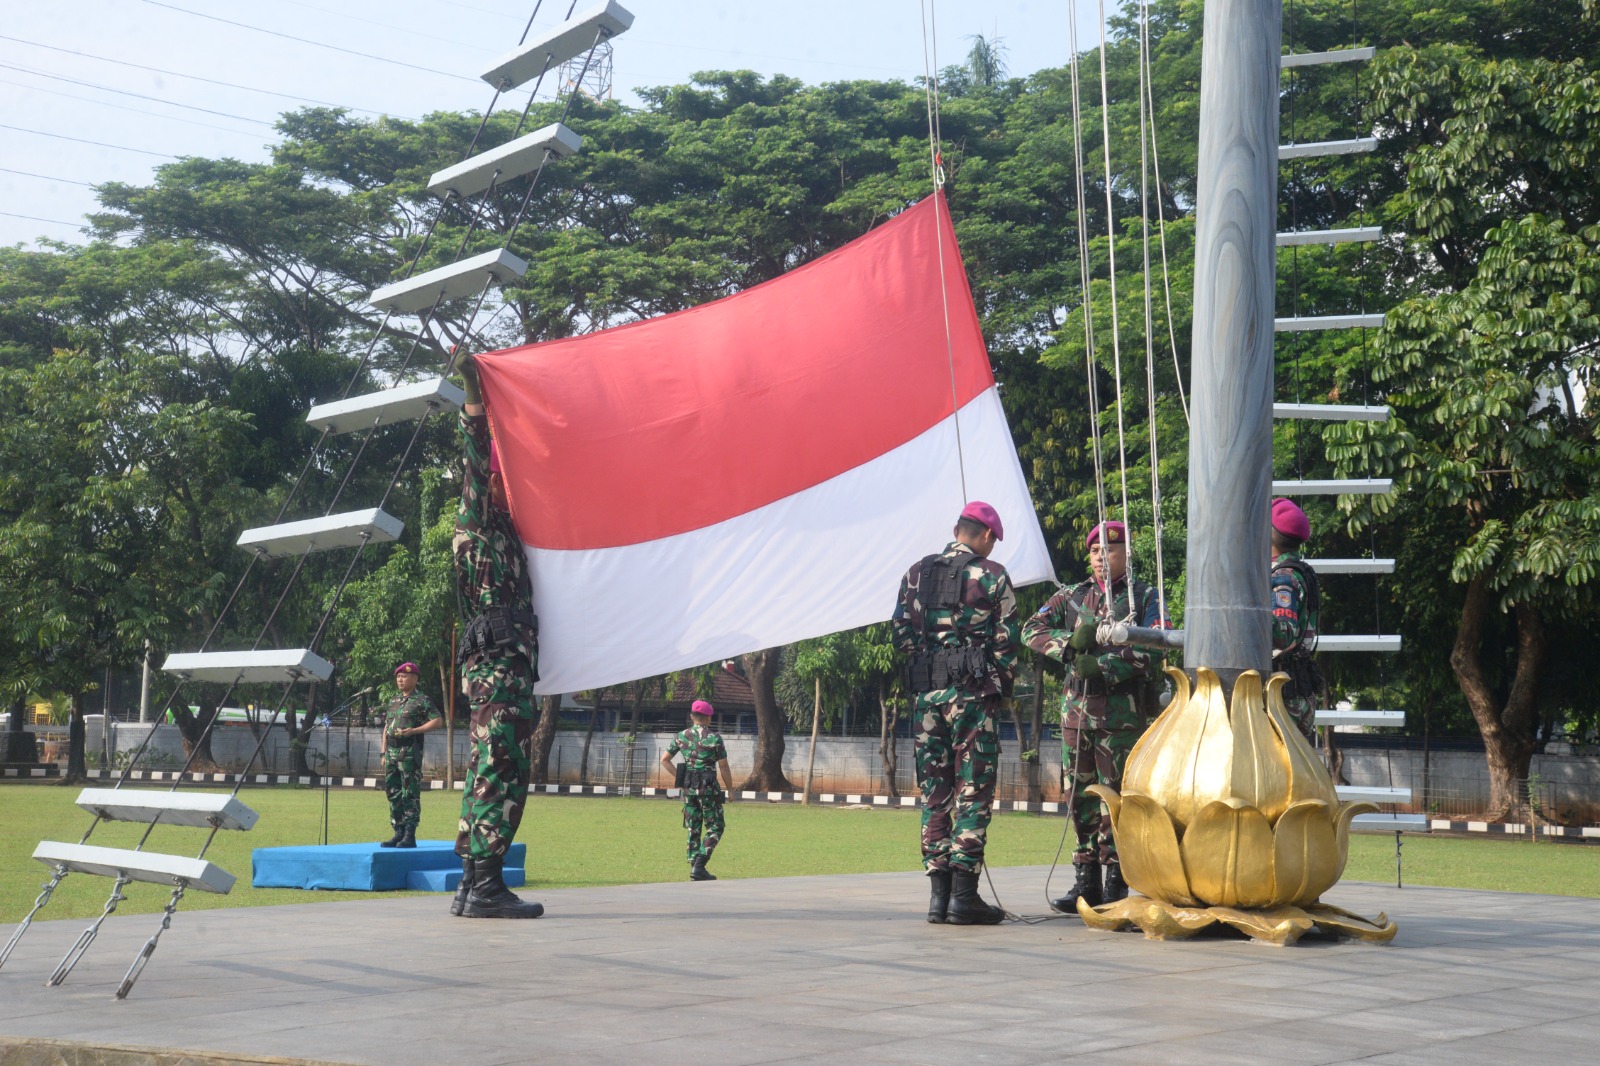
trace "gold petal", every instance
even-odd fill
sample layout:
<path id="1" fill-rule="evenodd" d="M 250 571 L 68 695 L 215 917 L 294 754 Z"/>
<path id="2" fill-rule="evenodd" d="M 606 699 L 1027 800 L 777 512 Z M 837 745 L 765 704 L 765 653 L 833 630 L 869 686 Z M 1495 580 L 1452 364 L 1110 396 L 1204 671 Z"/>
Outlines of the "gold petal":
<path id="1" fill-rule="evenodd" d="M 1120 814 L 1122 799 L 1114 789 L 1104 785 L 1097 784 L 1086 787 L 1086 792 L 1097 797 L 1107 806 L 1115 835 L 1116 827 Z"/>
<path id="2" fill-rule="evenodd" d="M 1269 908 L 1245 910 L 1228 907 L 1213 907 L 1207 912 L 1213 917 L 1255 939 L 1279 946 L 1293 944 L 1317 923 L 1313 917 L 1299 907 L 1284 905 Z"/>
<path id="3" fill-rule="evenodd" d="M 1123 788 L 1150 796 L 1165 808 L 1181 831 L 1206 803 L 1230 796 L 1233 739 L 1226 698 L 1216 673 L 1204 667 L 1198 669 L 1196 687 L 1182 706 L 1168 705 L 1172 716 L 1160 738 L 1144 743 L 1142 774 L 1131 779 L 1125 775 Z"/>
<path id="4" fill-rule="evenodd" d="M 1129 792 L 1120 798 L 1120 811 L 1113 812 L 1113 832 L 1124 878 L 1131 887 L 1145 896 L 1180 906 L 1198 906 L 1200 901 L 1190 892 L 1175 828 L 1165 810 L 1150 797 Z M 1092 785 L 1088 791 L 1102 796 L 1111 789 Z"/>
<path id="5" fill-rule="evenodd" d="M 1311 903 L 1336 882 L 1342 872 L 1345 858 L 1336 840 L 1334 814 L 1332 806 L 1317 799 L 1292 804 L 1274 826 L 1273 869 L 1273 896 L 1287 903 L 1302 905 Z"/>
<path id="6" fill-rule="evenodd" d="M 1233 737 L 1229 791 L 1218 799 L 1233 798 L 1257 809 L 1271 822 L 1275 822 L 1288 806 L 1290 768 L 1286 750 L 1268 717 L 1259 673 L 1252 670 L 1241 674 L 1234 683 L 1229 714 Z"/>
<path id="7" fill-rule="evenodd" d="M 1077 911 L 1087 927 L 1110 931 L 1119 930 L 1131 924 L 1140 928 L 1149 939 L 1162 940 L 1186 938 L 1215 923 L 1216 919 L 1204 908 L 1176 907 L 1161 901 L 1136 897 L 1129 898 L 1094 909 L 1080 899 Z"/>
<path id="8" fill-rule="evenodd" d="M 1318 903 L 1305 907 L 1307 915 L 1323 930 L 1372 943 L 1387 943 L 1393 940 L 1399 927 L 1382 912 L 1372 921 L 1353 913 L 1330 905 Z"/>
<path id="9" fill-rule="evenodd" d="M 1360 814 L 1377 812 L 1380 808 L 1375 804 L 1365 801 L 1353 801 L 1338 806 L 1333 821 L 1338 853 L 1338 862 L 1341 873 L 1347 861 L 1349 829 L 1353 817 Z"/>
<path id="10" fill-rule="evenodd" d="M 1259 810 L 1235 800 L 1211 802 L 1202 809 L 1183 835 L 1180 849 L 1191 894 L 1212 906 L 1263 907 L 1274 903 L 1272 885 L 1273 833 L 1271 824 Z"/>
<path id="11" fill-rule="evenodd" d="M 1332 804 L 1337 802 L 1337 796 L 1332 779 L 1318 753 L 1301 732 L 1284 705 L 1282 691 L 1289 678 L 1286 673 L 1279 672 L 1272 675 L 1267 684 L 1265 706 L 1270 725 L 1283 747 L 1288 767 L 1288 788 L 1287 803 L 1291 805 L 1302 800 L 1319 800 Z"/>
<path id="12" fill-rule="evenodd" d="M 1167 706 L 1136 743 L 1125 762 L 1123 781 L 1125 788 L 1150 795 L 1149 774 L 1156 763 L 1153 757 L 1142 757 L 1140 752 L 1152 749 L 1164 748 L 1177 720 L 1189 702 L 1190 686 L 1187 673 L 1170 665 L 1164 671 L 1174 684 L 1174 696 Z"/>

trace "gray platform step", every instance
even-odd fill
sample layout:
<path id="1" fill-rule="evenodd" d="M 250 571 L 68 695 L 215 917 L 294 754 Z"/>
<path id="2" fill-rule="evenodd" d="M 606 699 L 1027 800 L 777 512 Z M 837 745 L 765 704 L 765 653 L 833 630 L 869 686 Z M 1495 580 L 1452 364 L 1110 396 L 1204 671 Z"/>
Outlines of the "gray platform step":
<path id="1" fill-rule="evenodd" d="M 70 871 L 112 878 L 125 877 L 134 881 L 170 886 L 181 879 L 194 889 L 219 894 L 229 894 L 237 878 L 205 859 L 43 840 L 35 849 L 33 858 L 49 866 L 61 865 Z"/>
<path id="2" fill-rule="evenodd" d="M 614 37 L 626 31 L 632 24 L 634 16 L 614 0 L 608 0 L 589 8 L 496 59 L 481 79 L 501 91 L 514 88 L 588 51 L 600 39 Z"/>
<path id="3" fill-rule="evenodd" d="M 1381 238 L 1382 230 L 1380 226 L 1304 231 L 1279 231 L 1276 236 L 1277 247 L 1316 245 L 1326 245 L 1375 241 Z"/>
<path id="4" fill-rule="evenodd" d="M 390 389 L 313 406 L 307 416 L 307 423 L 315 429 L 326 428 L 335 435 L 423 418 L 438 411 L 459 409 L 465 402 L 464 390 L 440 377 L 397 386 Z"/>
<path id="5" fill-rule="evenodd" d="M 404 523 L 380 509 L 369 509 L 245 530 L 237 541 L 239 548 L 270 558 L 303 555 L 315 552 L 359 545 L 365 542 L 382 543 L 397 540 L 404 527 Z"/>
<path id="6" fill-rule="evenodd" d="M 1303 560 L 1320 574 L 1386 574 L 1393 573 L 1395 569 L 1395 560 L 1391 558 L 1330 558 L 1328 559 L 1309 559 Z"/>
<path id="7" fill-rule="evenodd" d="M 1274 403 L 1273 408 L 1273 418 L 1284 419 L 1343 421 L 1388 421 L 1391 412 L 1387 405 L 1353 405 L 1329 404 Z"/>
<path id="8" fill-rule="evenodd" d="M 1280 68 L 1288 68 L 1368 60 L 1375 58 L 1376 48 L 1368 46 L 1308 53 L 1284 54 L 1280 60 Z"/>
<path id="9" fill-rule="evenodd" d="M 1385 318 L 1384 314 L 1352 314 L 1346 315 L 1287 317 L 1274 319 L 1274 332 L 1299 332 L 1357 328 L 1382 328 Z"/>
<path id="10" fill-rule="evenodd" d="M 1408 787 L 1362 786 L 1339 785 L 1334 788 L 1338 797 L 1342 802 L 1363 801 L 1384 804 L 1393 804 L 1410 803 L 1413 791 Z"/>
<path id="11" fill-rule="evenodd" d="M 1392 492 L 1393 484 L 1392 479 L 1312 479 L 1308 480 L 1273 480 L 1271 493 L 1278 496 L 1316 495 L 1383 495 Z"/>
<path id="12" fill-rule="evenodd" d="M 1359 652 L 1397 653 L 1401 650 L 1402 638 L 1398 635 L 1330 635 L 1322 634 L 1317 637 L 1317 651 L 1338 653 Z"/>
<path id="13" fill-rule="evenodd" d="M 1314 723 L 1319 726 L 1359 726 L 1397 728 L 1404 725 L 1405 712 L 1397 710 L 1353 710 L 1319 709 L 1314 712 L 1315 716 Z"/>
<path id="14" fill-rule="evenodd" d="M 75 802 L 81 808 L 104 819 L 148 824 L 153 823 L 243 831 L 253 828 L 259 815 L 235 796 L 215 793 L 163 791 L 117 788 L 85 788 Z"/>
<path id="15" fill-rule="evenodd" d="M 437 303 L 477 293 L 489 282 L 500 282 L 524 276 L 528 263 L 504 249 L 494 249 L 379 288 L 368 298 L 371 305 L 381 310 L 404 314 L 413 313 L 431 308 Z"/>
<path id="16" fill-rule="evenodd" d="M 1343 140 L 1282 145 L 1278 149 L 1278 156 L 1280 160 L 1321 157 L 1375 151 L 1378 139 L 1370 137 Z"/>
<path id="17" fill-rule="evenodd" d="M 1357 815 L 1352 819 L 1351 828 L 1355 830 L 1397 832 L 1430 832 L 1431 828 L 1428 815 L 1419 814 L 1381 812 Z"/>
<path id="18" fill-rule="evenodd" d="M 442 198 L 450 194 L 465 198 L 485 190 L 492 184 L 502 184 L 533 172 L 543 165 L 547 153 L 555 159 L 579 152 L 582 143 L 581 137 L 560 123 L 554 123 L 437 172 L 430 179 L 428 190 Z"/>
<path id="19" fill-rule="evenodd" d="M 328 661 L 308 649 L 268 649 L 250 651 L 179 653 L 169 655 L 162 667 L 164 672 L 177 674 L 187 679 L 228 683 L 289 683 L 313 680 L 328 680 L 334 669 Z"/>

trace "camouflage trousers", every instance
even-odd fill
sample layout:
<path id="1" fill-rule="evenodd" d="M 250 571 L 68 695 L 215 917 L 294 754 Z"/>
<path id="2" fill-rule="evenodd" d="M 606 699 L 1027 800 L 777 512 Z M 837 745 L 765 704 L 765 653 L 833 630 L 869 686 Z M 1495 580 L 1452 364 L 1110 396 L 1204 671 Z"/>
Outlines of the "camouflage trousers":
<path id="1" fill-rule="evenodd" d="M 714 787 L 709 789 L 685 789 L 682 794 L 683 802 L 683 823 L 688 832 L 687 847 L 687 861 L 692 865 L 699 861 L 708 861 L 725 831 L 723 796 L 720 790 Z"/>
<path id="2" fill-rule="evenodd" d="M 915 762 L 922 796 L 921 843 L 924 866 L 930 870 L 960 869 L 976 873 L 983 863 L 987 828 L 991 819 L 1001 748 L 990 701 L 969 697 L 924 707 L 915 745 Z"/>
<path id="3" fill-rule="evenodd" d="M 1291 696 L 1285 695 L 1283 700 L 1285 708 L 1293 719 L 1300 730 L 1315 750 L 1319 744 L 1314 721 L 1317 699 L 1313 696 Z"/>
<path id="4" fill-rule="evenodd" d="M 1099 798 L 1087 793 L 1089 785 L 1104 784 L 1120 791 L 1122 772 L 1129 754 L 1142 733 L 1141 729 L 1106 729 L 1091 725 L 1074 726 L 1064 722 L 1062 729 L 1063 775 L 1071 796 L 1070 812 L 1076 834 L 1076 846 L 1072 860 L 1075 864 L 1092 863 L 1108 864 L 1118 861 L 1110 817 Z"/>
<path id="5" fill-rule="evenodd" d="M 531 668 L 523 657 L 475 657 L 468 659 L 464 673 L 465 688 L 470 704 L 470 732 L 471 752 L 466 775 L 455 852 L 476 859 L 503 856 L 514 840 L 524 811 L 530 778 L 530 746 L 534 724 Z"/>
<path id="6" fill-rule="evenodd" d="M 389 801 L 392 827 L 398 832 L 415 831 L 420 822 L 421 761 L 422 753 L 421 747 L 404 740 L 391 740 L 383 755 L 384 778 L 383 785 Z"/>

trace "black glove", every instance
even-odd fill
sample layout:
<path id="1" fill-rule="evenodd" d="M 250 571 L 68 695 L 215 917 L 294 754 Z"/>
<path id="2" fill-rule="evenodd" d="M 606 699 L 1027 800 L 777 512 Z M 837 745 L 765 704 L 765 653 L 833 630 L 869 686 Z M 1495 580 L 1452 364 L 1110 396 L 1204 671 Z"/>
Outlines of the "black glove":
<path id="1" fill-rule="evenodd" d="M 469 353 L 461 356 L 457 363 L 457 367 L 461 373 L 463 378 L 466 403 L 481 406 L 483 402 L 480 386 L 478 372 L 473 355 Z"/>

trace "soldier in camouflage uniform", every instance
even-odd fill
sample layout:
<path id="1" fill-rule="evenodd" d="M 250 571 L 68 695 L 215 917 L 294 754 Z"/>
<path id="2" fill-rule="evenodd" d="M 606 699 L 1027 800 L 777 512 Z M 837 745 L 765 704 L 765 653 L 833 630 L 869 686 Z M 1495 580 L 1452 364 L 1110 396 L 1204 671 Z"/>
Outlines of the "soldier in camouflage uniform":
<path id="1" fill-rule="evenodd" d="M 1271 576 L 1273 656 L 1274 668 L 1290 675 L 1283 692 L 1285 706 L 1306 738 L 1316 747 L 1315 710 L 1323 688 L 1323 680 L 1314 658 L 1320 606 L 1320 585 L 1315 571 L 1304 560 L 1300 550 L 1310 534 L 1309 521 L 1302 509 L 1287 499 L 1274 500 L 1271 511 Z"/>
<path id="2" fill-rule="evenodd" d="M 1000 518 L 990 505 L 975 500 L 960 513 L 950 545 L 912 566 L 902 580 L 892 622 L 895 646 L 909 655 L 907 691 L 915 693 L 914 709 L 920 721 L 914 753 L 922 796 L 922 857 L 931 885 L 928 922 L 938 924 L 998 924 L 1005 914 L 978 896 L 978 873 L 982 866 L 996 783 L 1000 746 L 995 717 L 1000 701 L 1010 694 L 1017 657 L 1016 603 L 1006 568 L 988 558 L 1003 534 Z"/>
<path id="3" fill-rule="evenodd" d="M 681 752 L 684 756 L 682 788 L 683 823 L 688 832 L 687 858 L 691 868 L 690 880 L 697 881 L 717 880 L 706 867 L 725 830 L 723 794 L 718 787 L 719 773 L 723 784 L 731 792 L 733 783 L 723 739 L 710 729 L 714 707 L 705 700 L 695 700 L 691 707 L 691 726 L 675 735 L 660 760 L 668 773 L 676 775 L 673 756 Z"/>
<path id="4" fill-rule="evenodd" d="M 1068 666 L 1062 709 L 1063 770 L 1076 837 L 1074 888 L 1050 904 L 1058 911 L 1074 915 L 1079 897 L 1093 906 L 1127 897 L 1127 888 L 1120 869 L 1109 817 L 1098 798 L 1086 793 L 1087 787 L 1097 783 L 1120 789 L 1123 766 L 1134 745 L 1157 714 L 1161 659 L 1151 653 L 1128 647 L 1101 646 L 1095 640 L 1099 620 L 1127 620 L 1144 627 L 1164 626 L 1157 590 L 1141 581 L 1127 582 L 1127 530 L 1122 522 L 1106 522 L 1093 528 L 1087 538 L 1093 577 L 1056 593 L 1023 625 L 1022 640 L 1028 647 Z"/>
<path id="5" fill-rule="evenodd" d="M 427 696 L 417 691 L 420 672 L 416 663 L 406 662 L 396 668 L 395 678 L 398 694 L 387 704 L 382 739 L 384 787 L 388 796 L 394 837 L 380 845 L 384 847 L 415 848 L 415 831 L 420 821 L 420 791 L 423 748 L 423 735 L 443 725 L 443 718 Z"/>
<path id="6" fill-rule="evenodd" d="M 467 917 L 536 918 L 544 914 L 542 904 L 522 902 L 503 882 L 503 862 L 521 821 L 529 785 L 534 683 L 537 679 L 537 626 L 522 545 L 515 533 L 472 357 L 468 354 L 460 363 L 468 395 L 459 420 L 464 452 L 462 493 L 453 542 L 458 601 L 466 620 L 458 650 L 465 693 L 469 699 L 471 754 L 466 776 L 455 852 L 463 858 L 463 879 L 451 911 Z"/>

